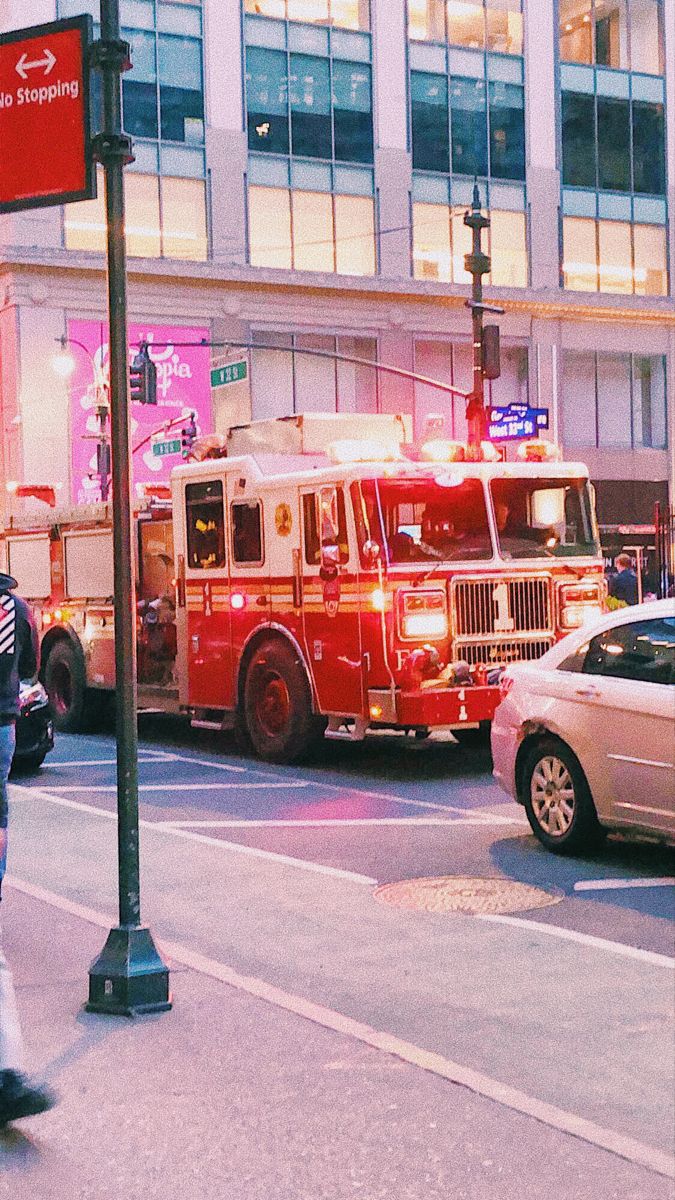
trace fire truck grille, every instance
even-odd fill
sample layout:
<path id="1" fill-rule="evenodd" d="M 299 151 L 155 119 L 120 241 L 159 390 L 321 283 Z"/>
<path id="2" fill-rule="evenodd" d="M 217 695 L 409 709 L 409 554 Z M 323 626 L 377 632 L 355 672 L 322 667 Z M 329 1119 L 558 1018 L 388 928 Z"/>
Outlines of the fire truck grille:
<path id="1" fill-rule="evenodd" d="M 553 638 L 537 640 L 475 642 L 455 642 L 454 657 L 465 661 L 472 665 L 482 664 L 492 666 L 521 661 L 530 661 L 540 658 L 553 644 Z"/>
<path id="2" fill-rule="evenodd" d="M 451 583 L 451 610 L 453 614 L 455 639 L 472 640 L 485 637 L 509 643 L 519 641 L 513 635 L 531 634 L 534 645 L 543 641 L 547 649 L 553 633 L 550 581 L 546 578 L 518 578 L 505 579 L 457 579 Z M 524 657 L 537 657 L 539 654 L 529 654 Z"/>

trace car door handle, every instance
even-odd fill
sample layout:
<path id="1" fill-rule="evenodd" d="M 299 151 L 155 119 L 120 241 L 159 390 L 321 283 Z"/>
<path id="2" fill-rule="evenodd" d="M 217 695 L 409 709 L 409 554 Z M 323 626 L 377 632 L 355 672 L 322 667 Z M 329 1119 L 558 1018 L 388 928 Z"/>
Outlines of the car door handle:
<path id="1" fill-rule="evenodd" d="M 578 696 L 588 698 L 597 698 L 600 694 L 599 690 L 595 687 L 591 686 L 584 687 L 575 689 L 575 694 Z"/>

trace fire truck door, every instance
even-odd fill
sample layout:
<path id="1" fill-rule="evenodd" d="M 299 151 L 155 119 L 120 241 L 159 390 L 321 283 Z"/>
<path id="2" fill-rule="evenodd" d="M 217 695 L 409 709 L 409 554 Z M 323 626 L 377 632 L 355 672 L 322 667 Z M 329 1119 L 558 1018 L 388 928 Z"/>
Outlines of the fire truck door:
<path id="1" fill-rule="evenodd" d="M 229 594 L 229 580 L 225 518 L 226 506 L 225 482 L 221 479 L 185 483 L 184 500 L 185 538 L 186 660 L 188 683 L 188 705 L 197 708 L 230 709 L 234 706 Z"/>
<path id="2" fill-rule="evenodd" d="M 303 543 L 303 618 L 305 646 L 316 684 L 320 708 L 323 713 L 342 715 L 362 715 L 364 710 L 363 678 L 357 567 L 351 557 L 343 487 L 330 485 L 302 493 Z"/>

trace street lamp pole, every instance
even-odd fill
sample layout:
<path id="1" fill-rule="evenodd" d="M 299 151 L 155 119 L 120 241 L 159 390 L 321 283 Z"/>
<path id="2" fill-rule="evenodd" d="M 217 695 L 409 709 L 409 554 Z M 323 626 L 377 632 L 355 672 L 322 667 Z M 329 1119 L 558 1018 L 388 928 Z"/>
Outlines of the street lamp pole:
<path id="1" fill-rule="evenodd" d="M 132 529 L 129 421 L 129 393 L 124 178 L 124 166 L 132 160 L 131 141 L 122 132 L 121 75 L 130 67 L 130 46 L 120 38 L 119 0 L 101 0 L 101 40 L 94 48 L 93 64 L 103 76 L 103 130 L 94 141 L 96 155 L 104 166 L 106 186 L 112 464 L 115 631 L 119 899 L 119 926 L 111 929 L 102 952 L 90 967 L 88 1011 L 127 1016 L 170 1009 L 168 969 L 155 947 L 150 930 L 141 926 L 140 899 L 136 666 L 136 611 L 132 551 Z"/>
<path id="2" fill-rule="evenodd" d="M 481 444 L 485 438 L 486 424 L 483 358 L 483 319 L 484 313 L 482 277 L 491 271 L 491 259 L 482 251 L 482 232 L 490 226 L 489 218 L 482 214 L 478 184 L 474 183 L 472 207 L 464 216 L 464 223 L 472 232 L 472 252 L 465 256 L 465 269 L 472 277 L 472 300 L 468 302 L 472 315 L 473 347 L 473 386 L 466 412 L 468 427 L 468 445 L 471 456 L 479 461 L 481 456 Z"/>
<path id="3" fill-rule="evenodd" d="M 68 361 L 67 348 L 70 345 L 76 346 L 86 353 L 92 364 L 96 397 L 96 415 L 98 422 L 98 433 L 94 435 L 85 435 L 97 439 L 97 453 L 96 458 L 101 500 L 105 503 L 109 500 L 111 463 L 110 442 L 107 427 L 110 410 L 108 387 L 103 378 L 101 370 L 88 347 L 82 342 L 63 333 L 57 340 L 61 348 L 61 354 L 65 359 L 65 369 L 59 366 L 59 358 L 54 359 L 54 367 L 62 374 L 67 375 L 76 367 L 73 360 Z"/>

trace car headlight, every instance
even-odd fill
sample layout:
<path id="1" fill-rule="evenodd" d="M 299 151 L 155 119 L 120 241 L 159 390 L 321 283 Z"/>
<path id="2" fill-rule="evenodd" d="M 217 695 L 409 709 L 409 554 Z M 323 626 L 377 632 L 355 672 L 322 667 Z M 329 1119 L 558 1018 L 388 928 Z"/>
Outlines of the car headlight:
<path id="1" fill-rule="evenodd" d="M 400 619 L 401 637 L 407 640 L 442 640 L 448 636 L 448 619 L 445 593 L 440 591 L 420 591 L 402 593 L 401 598 Z"/>

